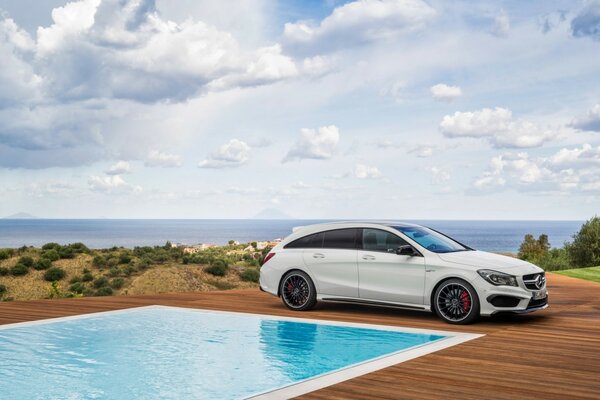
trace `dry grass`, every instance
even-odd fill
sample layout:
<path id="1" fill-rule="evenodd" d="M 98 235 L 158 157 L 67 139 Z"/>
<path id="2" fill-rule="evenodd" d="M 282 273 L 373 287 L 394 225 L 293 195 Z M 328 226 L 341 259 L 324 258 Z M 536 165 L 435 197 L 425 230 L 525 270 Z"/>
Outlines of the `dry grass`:
<path id="1" fill-rule="evenodd" d="M 200 292 L 231 289 L 259 287 L 256 283 L 242 281 L 237 273 L 244 268 L 232 267 L 225 277 L 217 277 L 205 272 L 203 266 L 176 264 L 152 266 L 129 277 L 123 277 L 125 282 L 122 288 L 114 291 L 114 295 L 153 294 L 172 292 Z M 48 298 L 50 293 L 51 283 L 43 279 L 44 271 L 37 271 L 30 267 L 28 275 L 22 276 L 0 276 L 0 285 L 5 285 L 8 289 L 4 297 L 16 300 L 28 300 Z M 59 282 L 59 290 L 64 293 L 69 293 L 69 282 L 71 278 L 82 275 L 84 269 L 90 270 L 96 278 L 108 274 L 108 269 L 102 270 L 92 267 L 92 256 L 83 254 L 73 259 L 64 259 L 53 262 L 53 266 L 60 267 L 66 271 L 67 276 Z M 20 257 L 14 257 L 0 262 L 0 266 L 9 268 L 16 264 Z M 30 254 L 36 259 L 36 254 Z"/>

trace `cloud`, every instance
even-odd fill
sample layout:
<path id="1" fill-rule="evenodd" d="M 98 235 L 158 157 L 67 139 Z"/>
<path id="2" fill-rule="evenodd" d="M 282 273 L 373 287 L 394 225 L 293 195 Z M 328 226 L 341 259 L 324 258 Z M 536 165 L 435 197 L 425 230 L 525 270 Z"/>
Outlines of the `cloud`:
<path id="1" fill-rule="evenodd" d="M 107 170 L 104 172 L 108 175 L 120 175 L 128 173 L 132 172 L 131 171 L 131 167 L 129 163 L 125 161 L 118 161 L 118 162 L 114 164 Z"/>
<path id="2" fill-rule="evenodd" d="M 495 17 L 494 21 L 494 25 L 491 30 L 492 34 L 498 37 L 507 37 L 510 30 L 510 19 L 508 15 L 504 10 L 500 10 L 499 14 Z"/>
<path id="3" fill-rule="evenodd" d="M 442 83 L 434 85 L 430 89 L 431 95 L 435 100 L 442 101 L 450 102 L 459 97 L 462 96 L 462 91 L 460 87 L 456 86 L 450 86 Z"/>
<path id="4" fill-rule="evenodd" d="M 333 51 L 371 42 L 375 40 L 393 38 L 401 34 L 416 30 L 426 25 L 436 14 L 435 10 L 424 1 L 416 0 L 359 0 L 336 7 L 331 14 L 319 22 L 309 21 L 301 21 L 285 24 L 283 36 L 286 46 L 302 51 L 313 52 Z"/>
<path id="5" fill-rule="evenodd" d="M 570 126 L 580 130 L 600 132 L 600 104 L 595 104 L 587 113 L 587 114 L 576 118 L 571 122 Z"/>
<path id="6" fill-rule="evenodd" d="M 360 179 L 376 179 L 381 178 L 382 175 L 378 168 L 373 166 L 369 166 L 362 164 L 356 164 L 353 171 L 353 177 Z"/>
<path id="7" fill-rule="evenodd" d="M 469 112 L 456 112 L 452 115 L 444 116 L 439 126 L 440 130 L 446 137 L 453 138 L 465 137 L 485 139 L 497 148 L 525 148 L 538 147 L 558 136 L 558 132 L 543 128 L 534 123 L 513 118 L 512 113 L 509 109 L 497 107 L 495 109 L 485 108 L 479 111 Z"/>
<path id="8" fill-rule="evenodd" d="M 320 127 L 316 129 L 301 129 L 301 139 L 292 146 L 283 160 L 284 163 L 289 161 L 307 159 L 327 159 L 331 158 L 340 140 L 339 129 L 334 125 Z"/>
<path id="9" fill-rule="evenodd" d="M 433 154 L 434 148 L 433 146 L 425 145 L 418 145 L 408 150 L 408 153 L 413 154 L 420 158 L 427 158 L 432 156 Z"/>
<path id="10" fill-rule="evenodd" d="M 233 139 L 221 146 L 216 152 L 212 153 L 209 157 L 198 164 L 198 167 L 203 168 L 211 168 L 216 169 L 238 167 L 243 164 L 246 163 L 249 158 L 251 147 L 243 141 L 237 139 Z"/>
<path id="11" fill-rule="evenodd" d="M 108 176 L 103 177 L 99 176 L 89 176 L 88 183 L 90 190 L 96 192 L 112 194 L 138 194 L 142 192 L 142 188 L 139 186 L 132 185 L 126 182 L 118 175 Z"/>
<path id="12" fill-rule="evenodd" d="M 396 81 L 383 88 L 380 92 L 381 95 L 384 96 L 393 98 L 396 102 L 401 102 L 403 93 L 406 87 L 406 81 Z"/>
<path id="13" fill-rule="evenodd" d="M 438 167 L 434 167 L 429 168 L 429 172 L 430 172 L 432 177 L 431 182 L 434 184 L 443 184 L 449 181 L 451 177 L 450 173 Z"/>
<path id="14" fill-rule="evenodd" d="M 152 150 L 148 155 L 145 164 L 148 167 L 156 167 L 173 168 L 177 168 L 182 166 L 182 158 L 178 155 L 161 152 L 157 150 Z"/>
<path id="15" fill-rule="evenodd" d="M 597 0 L 588 2 L 587 6 L 582 9 L 571 21 L 571 32 L 574 37 L 589 37 L 595 40 L 600 40 L 600 1 Z"/>
<path id="16" fill-rule="evenodd" d="M 600 186 L 597 178 L 600 174 L 600 146 L 594 147 L 585 143 L 581 148 L 568 149 L 564 148 L 549 157 L 532 158 L 525 152 L 515 154 L 507 153 L 492 158 L 489 168 L 473 182 L 471 193 L 477 193 L 493 192 L 504 189 L 511 188 L 521 191 L 525 191 L 545 193 L 600 193 Z"/>

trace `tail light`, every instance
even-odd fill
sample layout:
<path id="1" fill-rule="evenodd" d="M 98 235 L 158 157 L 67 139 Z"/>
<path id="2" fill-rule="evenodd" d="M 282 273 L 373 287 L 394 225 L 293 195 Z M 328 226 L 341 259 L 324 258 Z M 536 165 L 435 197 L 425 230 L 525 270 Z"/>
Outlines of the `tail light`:
<path id="1" fill-rule="evenodd" d="M 272 252 L 271 252 L 269 253 L 268 253 L 264 259 L 261 264 L 261 267 L 274 256 L 275 256 L 276 253 Z"/>

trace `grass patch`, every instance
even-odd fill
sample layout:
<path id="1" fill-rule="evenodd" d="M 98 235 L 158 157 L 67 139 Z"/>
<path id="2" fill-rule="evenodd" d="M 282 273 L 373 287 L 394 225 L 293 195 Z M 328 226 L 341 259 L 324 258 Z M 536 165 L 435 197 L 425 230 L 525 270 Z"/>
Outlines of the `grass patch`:
<path id="1" fill-rule="evenodd" d="M 600 266 L 595 267 L 591 267 L 572 269 L 560 271 L 555 272 L 555 273 L 571 277 L 600 283 Z"/>
<path id="2" fill-rule="evenodd" d="M 214 280 L 206 280 L 206 284 L 207 283 L 213 286 L 219 290 L 226 290 L 233 289 L 237 287 L 235 284 L 226 281 Z"/>

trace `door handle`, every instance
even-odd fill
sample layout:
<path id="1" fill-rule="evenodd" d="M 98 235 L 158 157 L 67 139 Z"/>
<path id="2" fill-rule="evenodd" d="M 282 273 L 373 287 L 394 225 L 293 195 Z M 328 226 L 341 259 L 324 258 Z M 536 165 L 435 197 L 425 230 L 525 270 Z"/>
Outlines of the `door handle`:
<path id="1" fill-rule="evenodd" d="M 320 253 L 314 253 L 313 256 L 313 258 L 323 258 L 325 257 L 324 254 Z"/>
<path id="2" fill-rule="evenodd" d="M 375 260 L 375 256 L 371 255 L 364 255 L 363 254 L 362 259 L 367 260 Z"/>

